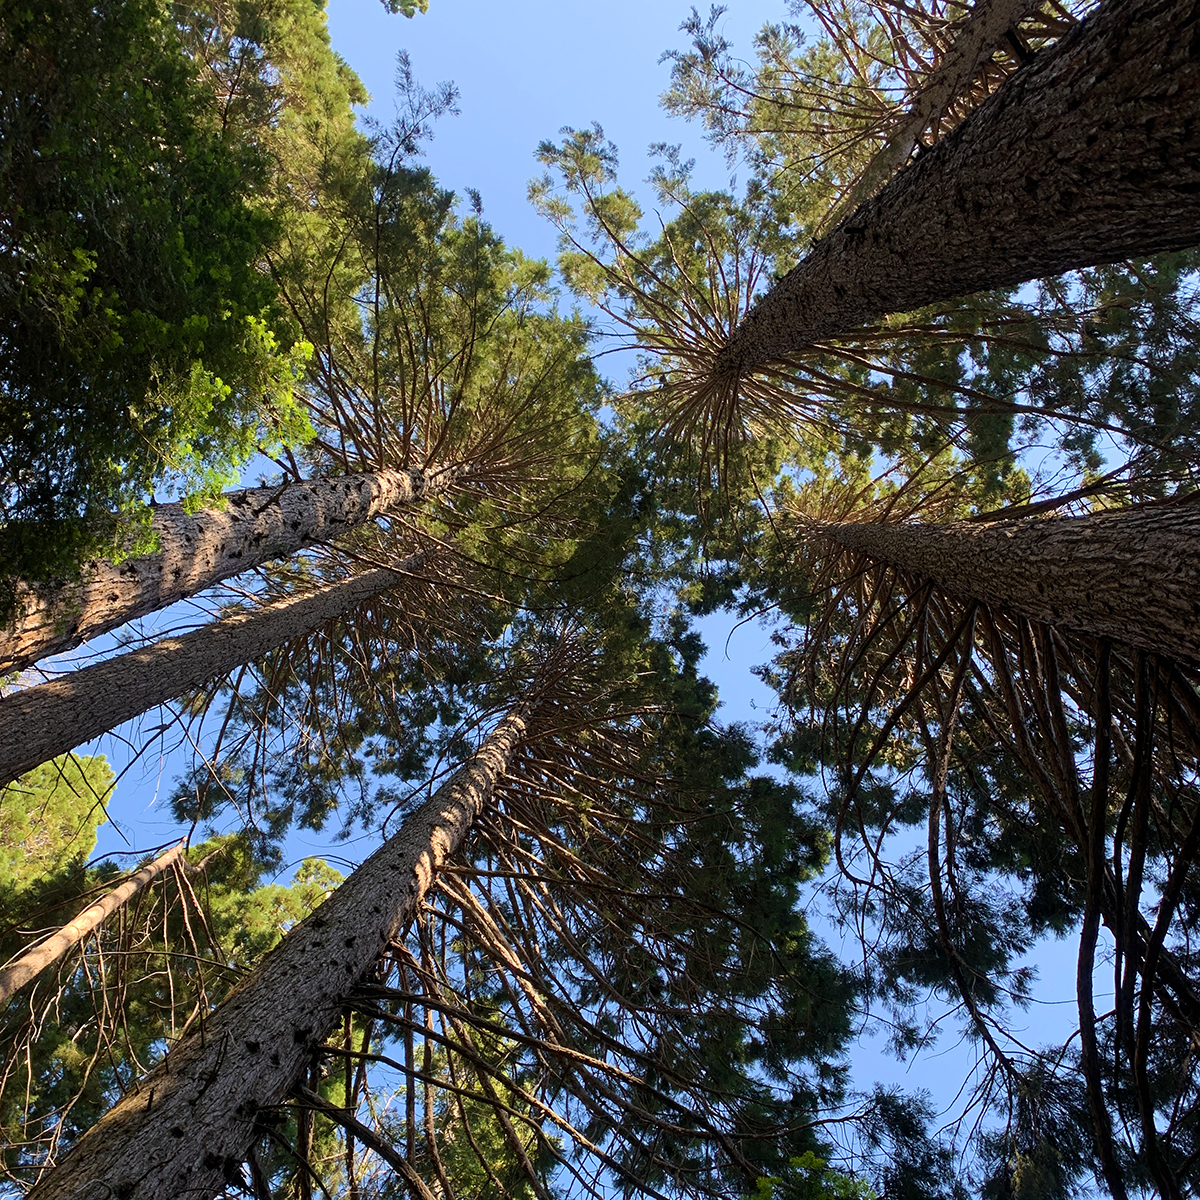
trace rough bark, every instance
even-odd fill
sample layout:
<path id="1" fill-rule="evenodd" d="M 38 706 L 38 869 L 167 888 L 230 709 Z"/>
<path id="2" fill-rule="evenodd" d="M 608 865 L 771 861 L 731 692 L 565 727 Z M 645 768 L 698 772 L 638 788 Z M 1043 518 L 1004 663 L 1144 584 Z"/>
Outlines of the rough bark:
<path id="1" fill-rule="evenodd" d="M 60 961 L 77 945 L 100 926 L 108 918 L 183 857 L 186 848 L 181 842 L 157 857 L 85 909 L 74 919 L 0 971 L 0 1005 L 17 990 Z"/>
<path id="2" fill-rule="evenodd" d="M 1104 637 L 1195 664 L 1200 663 L 1200 502 L 1146 506 L 1079 517 L 1054 517 L 938 525 L 805 523 L 811 533 L 933 581 L 947 592 L 1080 633 Z"/>
<path id="3" fill-rule="evenodd" d="M 504 718 L 469 761 L 323 904 L 289 935 L 199 1029 L 172 1048 L 166 1061 L 107 1114 L 29 1194 L 30 1200 L 88 1200 L 105 1196 L 131 1200 L 209 1200 L 240 1179 L 240 1165 L 260 1132 L 259 1115 L 284 1101 L 339 1019 L 347 996 L 412 919 L 441 865 L 460 848 L 525 735 L 526 714 L 520 709 Z"/>
<path id="4" fill-rule="evenodd" d="M 0 674 L 22 669 L 42 658 L 76 647 L 84 641 L 199 592 L 237 574 L 319 542 L 328 542 L 385 513 L 446 491 L 457 474 L 453 468 L 396 470 L 290 483 L 280 488 L 249 489 L 228 495 L 224 508 L 209 508 L 190 515 L 177 503 L 157 506 L 151 525 L 162 547 L 157 553 L 129 558 L 121 563 L 89 563 L 80 582 L 59 588 L 17 585 L 17 615 L 8 628 L 0 630 Z"/>
<path id="5" fill-rule="evenodd" d="M 753 308 L 718 355 L 713 374 L 732 377 L 888 314 L 1073 269 L 1200 244 L 1200 0 L 1107 0 L 1094 13 L 1019 71 L 954 129 L 849 216 Z"/>
<path id="6" fill-rule="evenodd" d="M 298 597 L 291 597 L 237 615 L 227 616 L 184 635 L 162 639 L 153 644 L 77 670 L 61 678 L 17 691 L 0 700 L 0 785 L 162 703 L 171 700 L 343 614 L 404 580 L 403 572 L 415 569 L 427 557 L 420 553 L 401 561 L 395 569 L 375 569 Z"/>
<path id="7" fill-rule="evenodd" d="M 871 159 L 858 182 L 828 221 L 833 224 L 876 191 L 895 171 L 906 163 L 917 147 L 921 135 L 959 99 L 1002 43 L 1008 31 L 1039 6 L 1042 0 L 979 0 L 958 32 L 951 46 L 915 96 L 899 124 Z"/>

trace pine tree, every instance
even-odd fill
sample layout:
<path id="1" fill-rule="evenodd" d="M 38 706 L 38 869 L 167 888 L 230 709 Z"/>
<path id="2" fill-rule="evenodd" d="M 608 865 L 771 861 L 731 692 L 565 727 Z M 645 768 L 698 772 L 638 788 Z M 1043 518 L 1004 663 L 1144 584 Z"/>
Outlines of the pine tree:
<path id="1" fill-rule="evenodd" d="M 546 269 L 510 251 L 477 216 L 458 218 L 453 196 L 405 161 L 414 131 L 403 124 L 380 138 L 366 187 L 338 216 L 346 225 L 342 248 L 371 283 L 347 308 L 317 308 L 305 314 L 327 337 L 319 355 L 321 373 L 305 392 L 316 435 L 306 450 L 314 477 L 293 458 L 279 488 L 258 490 L 226 509 L 191 517 L 174 507 L 160 527 L 166 543 L 160 552 L 102 568 L 83 587 L 43 591 L 30 621 L 62 644 L 179 598 L 285 553 L 282 571 L 304 595 L 229 614 L 205 629 L 144 647 L 0 699 L 0 725 L 6 728 L 2 773 L 10 780 L 31 766 L 296 639 L 402 584 L 407 576 L 391 564 L 412 554 L 413 544 L 385 528 L 374 546 L 372 518 L 397 525 L 396 505 L 419 494 L 443 501 L 415 522 L 432 532 L 432 545 L 444 545 L 449 533 L 456 554 L 489 563 L 519 553 L 528 511 L 540 514 L 529 545 L 549 535 L 558 496 L 609 486 L 593 468 L 603 452 L 590 409 L 598 383 L 583 355 L 583 326 L 550 306 Z M 296 554 L 322 535 L 344 543 L 321 564 L 315 550 Z M 308 298 L 303 277 L 285 281 L 299 313 Z M 388 566 L 358 570 L 364 556 Z M 554 553 L 570 553 L 566 540 Z"/>
<path id="2" fill-rule="evenodd" d="M 794 718 L 779 753 L 797 766 L 820 762 L 835 774 L 828 815 L 841 831 L 842 903 L 871 927 L 881 998 L 904 1014 L 915 986 L 934 986 L 961 1000 L 968 1028 L 995 1069 L 980 1101 L 1008 1114 L 1007 1126 L 977 1143 L 998 1194 L 1025 1194 L 1018 1180 L 1044 1177 L 1063 1190 L 1091 1168 L 1115 1196 L 1152 1182 L 1162 1195 L 1179 1195 L 1198 1116 L 1194 1078 L 1178 1065 L 1178 1049 L 1200 1018 L 1188 888 L 1199 825 L 1190 771 L 1197 749 L 1197 692 L 1192 657 L 1174 658 L 1167 639 L 1136 626 L 1079 632 L 1074 613 L 1030 610 L 995 583 L 957 577 L 953 552 L 921 561 L 919 526 L 896 525 L 897 542 L 874 558 L 841 523 L 823 528 L 801 520 L 808 542 L 785 569 L 807 630 L 803 642 L 779 660 L 776 678 Z M 1031 1048 L 1011 1039 L 1012 1003 L 1030 994 L 1031 980 L 1012 963 L 1041 936 L 1071 934 L 1078 930 L 1079 1047 Z M 1093 983 L 1100 925 L 1116 944 L 1115 1016 L 1100 1016 Z M 925 859 L 889 863 L 883 831 L 924 826 Z M 1163 903 L 1144 913 L 1146 878 L 1166 880 Z M 1136 510 L 1056 520 L 1081 524 L 1138 515 Z M 911 560 L 895 552 L 910 530 L 918 533 Z"/>
<path id="3" fill-rule="evenodd" d="M 229 978 L 193 931 L 194 972 L 145 924 L 146 978 L 125 984 L 146 1027 L 117 1038 L 108 1074 L 74 1064 L 48 1098 L 10 1120 L 35 1133 L 9 1169 L 27 1179 L 46 1161 L 46 1121 L 74 1146 L 33 1195 L 71 1194 L 91 1178 L 164 1196 L 185 1186 L 265 1195 L 556 1196 L 857 1196 L 867 1185 L 828 1168 L 850 1144 L 885 1195 L 961 1197 L 967 1168 L 989 1196 L 1067 1195 L 1092 1170 L 1109 1188 L 1181 1194 L 1200 1128 L 1200 1096 L 1189 1068 L 1200 1020 L 1192 931 L 1199 818 L 1193 776 L 1200 744 L 1190 503 L 1185 498 L 1123 511 L 1080 511 L 1188 490 L 1195 450 L 1192 258 L 1095 269 L 1019 297 L 999 292 L 859 329 L 781 357 L 717 395 L 703 383 L 770 273 L 783 274 L 837 197 L 869 190 L 920 137 L 929 148 L 816 249 L 854 267 L 847 231 L 914 185 L 940 190 L 978 135 L 1002 143 L 1047 75 L 1062 83 L 1110 33 L 1127 76 L 1177 8 L 1113 2 L 1020 68 L 1032 26 L 1048 44 L 1070 20 L 995 4 L 953 27 L 911 11 L 862 43 L 888 72 L 911 58 L 904 104 L 865 100 L 812 119 L 831 146 L 849 129 L 854 148 L 816 164 L 793 229 L 779 225 L 786 187 L 760 176 L 745 199 L 696 192 L 669 151 L 655 182 L 674 214 L 649 238 L 598 129 L 541 150 L 584 206 L 581 226 L 547 181 L 534 192 L 564 233 L 567 282 L 612 312 L 643 351 L 645 376 L 599 429 L 583 328 L 547 306 L 548 272 L 505 248 L 408 159 L 426 119 L 452 100 L 411 90 L 409 115 L 374 143 L 371 170 L 293 215 L 272 266 L 288 311 L 316 349 L 303 394 L 315 436 L 304 452 L 280 454 L 282 496 L 348 476 L 460 470 L 438 507 L 375 514 L 329 547 L 308 546 L 253 577 L 255 609 L 0 700 L 11 771 L 172 695 L 217 730 L 174 797 L 177 816 L 201 825 L 238 812 L 254 864 L 272 861 L 290 824 L 401 828 L 222 1005 Z M 974 1133 L 964 1169 L 918 1100 L 880 1090 L 852 1097 L 839 1056 L 862 1002 L 887 1007 L 901 1048 L 922 1041 L 912 997 L 923 988 L 949 998 L 984 1057 L 977 1110 L 1000 1120 Z M 772 755 L 797 775 L 828 774 L 824 798 L 759 775 L 749 735 L 715 725 L 693 635 L 661 606 L 671 587 L 694 609 L 775 603 L 794 624 L 770 673 L 788 710 Z M 1042 935 L 1079 929 L 1079 1046 L 1015 1050 L 1007 1033 L 1031 982 L 1017 960 Z M 830 847 L 837 866 L 827 885 L 864 938 L 864 974 L 852 978 L 814 939 L 798 908 Z M 1073 487 L 1042 505 L 1020 447 L 1052 423 Z M 58 973 L 29 981 L 17 1000 L 57 985 L 70 1013 L 86 996 L 65 972 L 86 970 L 113 931 L 103 925 Z M 28 1079 L 50 1079 L 48 1048 L 65 1030 L 46 1017 L 11 1041 L 35 1049 Z M 1104 927 L 1117 963 L 1110 1017 L 1091 986 Z M 199 982 L 186 1015 L 151 968 L 161 951 L 167 978 Z M 164 900 L 163 930 L 205 906 L 169 908 L 167 873 L 138 894 Z M 854 25 L 811 52 L 846 71 Z M 396 556 L 448 549 L 402 586 Z M 890 863 L 887 837 L 916 830 L 921 852 Z M 1111 433 L 1131 461 L 1103 468 L 1096 447 Z M 988 63 L 979 47 L 1002 32 L 1012 54 Z M 442 816 L 467 772 L 479 793 Z M 428 806 L 415 798 L 466 759 Z M 1181 39 L 1161 61 L 1187 75 Z M 561 626 L 573 650 L 546 651 Z M 141 1073 L 169 1037 L 167 1062 Z"/>
<path id="4" fill-rule="evenodd" d="M 279 1104 L 338 1019 L 349 987 L 364 976 L 412 915 L 447 857 L 455 852 L 486 804 L 526 732 L 528 712 L 517 709 L 501 720 L 476 753 L 405 826 L 279 946 L 199 1032 L 172 1048 L 162 1068 L 143 1085 L 156 1099 L 148 1106 L 137 1091 L 120 1103 L 80 1141 L 67 1159 L 29 1194 L 35 1197 L 68 1196 L 89 1180 L 100 1176 L 129 1196 L 162 1197 L 188 1191 L 215 1192 L 238 1181 L 239 1166 L 249 1152 L 261 1110 Z"/>
<path id="5" fill-rule="evenodd" d="M 112 1096 L 132 1085 L 163 1044 L 194 1023 L 205 1005 L 215 1001 L 341 878 L 322 864 L 305 864 L 291 887 L 259 884 L 264 867 L 240 839 L 227 837 L 149 859 L 125 878 L 111 862 L 87 863 L 113 792 L 112 774 L 103 759 L 67 758 L 43 766 L 5 789 L 1 812 L 8 854 L 0 887 L 0 951 L 11 963 L 35 941 L 34 956 L 66 939 L 53 964 L 42 961 L 0 1005 L 0 1124 L 4 1143 L 0 1165 L 6 1181 L 24 1188 L 111 1105 Z"/>
<path id="6" fill-rule="evenodd" d="M 305 1111 L 342 1125 L 363 1149 L 338 1175 L 344 1181 L 368 1170 L 362 1155 L 380 1151 L 411 1195 L 437 1194 L 481 1175 L 500 1194 L 550 1194 L 550 1168 L 584 1188 L 600 1169 L 627 1192 L 704 1196 L 743 1194 L 759 1175 L 788 1170 L 788 1159 L 820 1154 L 819 1107 L 838 1093 L 837 1053 L 854 984 L 814 942 L 794 910 L 798 885 L 820 867 L 823 837 L 800 815 L 796 790 L 744 776 L 754 757 L 744 733 L 709 727 L 713 690 L 693 673 L 699 643 L 677 626 L 674 643 L 647 651 L 642 626 L 618 601 L 603 645 L 551 659 L 557 677 L 541 689 L 513 679 L 508 686 L 538 702 L 524 740 L 476 821 L 471 852 L 448 860 L 410 926 L 363 947 L 362 932 L 376 921 L 355 918 L 352 949 L 329 922 L 402 845 L 428 842 L 425 805 L 407 818 L 391 845 L 365 866 L 308 925 L 288 936 L 293 970 L 284 978 L 306 1025 L 327 1012 L 330 1040 L 294 1050 L 291 1027 L 283 1029 L 281 1056 L 291 1072 L 276 1100 L 296 1084 L 297 1109 L 244 1120 L 234 1159 L 210 1165 L 216 1181 L 245 1155 L 251 1176 L 277 1187 L 294 1167 L 288 1144 L 320 1173 L 333 1169 L 312 1155 L 329 1142 Z M 364 1108 L 364 1072 L 374 1061 L 404 1072 L 408 1120 L 374 1120 Z M 136 1158 L 172 1121 L 158 1089 L 152 1112 L 134 1095 L 122 1107 L 147 1124 Z M 250 982 L 204 1025 L 210 1055 L 222 1021 L 241 1019 L 259 984 Z M 329 1003 L 317 999 L 312 939 L 340 948 L 328 971 Z M 256 1061 L 265 1064 L 278 997 L 253 1019 Z M 280 1073 L 265 1066 L 220 1073 L 217 1089 Z M 189 1056 L 178 1050 L 154 1080 L 190 1076 Z M 531 653 L 532 625 L 514 642 L 510 670 Z M 324 1056 L 338 1065 L 329 1081 L 307 1066 Z M 217 1095 L 212 1120 L 225 1122 L 235 1106 Z M 342 970 L 345 954 L 362 951 L 362 974 Z M 384 871 L 387 894 L 406 905 L 393 872 Z M 75 1152 L 83 1158 L 105 1129 L 103 1121 Z M 763 1041 L 754 1025 L 765 1020 L 771 1036 Z M 217 1145 L 211 1124 L 203 1154 Z M 495 696 L 496 677 L 478 685 Z"/>
<path id="7" fill-rule="evenodd" d="M 643 230 L 639 205 L 617 182 L 617 150 L 596 129 L 569 132 L 560 145 L 544 144 L 539 153 L 550 170 L 534 187 L 535 200 L 562 231 L 561 267 L 571 288 L 610 316 L 613 334 L 641 353 L 641 368 L 621 402 L 622 416 L 660 434 L 651 452 L 687 462 L 708 495 L 716 472 L 727 476 L 719 491 L 751 473 L 760 481 L 771 478 L 785 459 L 804 472 L 849 471 L 877 448 L 897 471 L 915 471 L 947 454 L 961 456 L 960 469 L 978 483 L 981 510 L 1028 499 L 1029 476 L 1018 460 L 1022 444 L 1050 438 L 1072 471 L 1094 483 L 1113 440 L 1128 464 L 1103 471 L 1112 487 L 1136 499 L 1163 496 L 1189 477 L 1194 451 L 1196 405 L 1194 255 L 1167 255 L 1149 262 L 1097 268 L 1040 284 L 1033 295 L 995 292 L 885 320 L 744 378 L 736 389 L 711 386 L 710 361 L 772 274 L 781 274 L 794 262 L 835 187 L 836 163 L 797 182 L 807 142 L 798 135 L 778 178 L 754 178 L 745 197 L 693 191 L 685 165 L 668 154 L 655 175 L 660 204 L 673 214 L 659 233 Z M 792 66 L 804 78 L 824 64 L 827 51 L 819 45 Z M 790 227 L 779 212 L 784 201 L 800 210 Z"/>
<path id="8" fill-rule="evenodd" d="M 1196 159 L 1190 110 L 1178 97 L 1192 94 L 1194 65 L 1185 47 L 1196 16 L 1190 5 L 1144 4 L 1109 1 L 1020 71 L 952 131 L 844 221 L 758 303 L 714 358 L 713 375 L 736 379 L 768 361 L 789 355 L 892 312 L 907 312 L 933 302 L 1092 265 L 1194 245 L 1194 224 L 1186 199 Z"/>

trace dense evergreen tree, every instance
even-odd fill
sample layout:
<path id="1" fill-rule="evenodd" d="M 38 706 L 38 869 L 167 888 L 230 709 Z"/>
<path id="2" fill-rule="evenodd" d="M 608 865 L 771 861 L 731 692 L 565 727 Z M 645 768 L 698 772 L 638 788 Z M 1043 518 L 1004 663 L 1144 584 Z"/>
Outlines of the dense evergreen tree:
<path id="1" fill-rule="evenodd" d="M 796 790 L 744 776 L 754 756 L 743 734 L 705 729 L 712 693 L 689 666 L 699 648 L 694 637 L 647 652 L 638 620 L 627 631 L 624 618 L 603 645 L 583 655 L 570 645 L 554 650 L 531 681 L 510 677 L 528 651 L 517 641 L 508 686 L 528 697 L 482 745 L 488 755 L 497 736 L 509 738 L 450 841 L 439 833 L 465 777 L 461 771 L 419 812 L 407 816 L 390 842 L 207 1023 L 159 1072 L 153 1112 L 132 1094 L 109 1123 L 103 1121 L 35 1194 L 55 1195 L 80 1172 L 117 1178 L 137 1164 L 138 1186 L 158 1195 L 145 1169 L 151 1161 L 193 1185 L 204 1155 L 215 1186 L 249 1152 L 261 1107 L 282 1102 L 328 1031 L 332 1050 L 346 1050 L 337 1018 L 348 1004 L 376 1026 L 374 1056 L 393 1063 L 387 1030 L 418 1004 L 434 1015 L 422 1034 L 448 1056 L 449 1094 L 499 1114 L 501 1137 L 536 1194 L 544 1184 L 530 1157 L 556 1164 L 582 1185 L 600 1168 L 631 1191 L 694 1195 L 736 1195 L 758 1177 L 820 1147 L 818 1107 L 839 1095 L 839 1073 L 831 1061 L 844 1037 L 852 981 L 815 947 L 795 911 L 797 887 L 822 861 L 823 835 L 798 816 Z M 261 1088 L 254 1105 L 229 1101 L 210 1082 L 187 1110 L 198 1131 L 197 1154 L 182 1155 L 172 1096 L 184 1103 L 211 1070 L 192 1061 L 216 1053 L 221 1057 L 220 1088 Z M 385 921 L 379 940 L 366 937 L 375 917 L 337 918 L 341 905 L 384 903 L 407 905 Z M 390 863 L 397 853 L 413 854 L 420 887 L 398 890 Z M 415 921 L 444 853 L 460 860 L 437 875 L 440 900 Z M 223 1046 L 245 1044 L 256 1066 L 226 1070 Z M 324 978 L 315 968 L 311 939 L 339 947 Z M 436 1138 L 426 1132 L 427 1161 L 415 1156 L 414 1170 L 444 1170 Z M 486 1070 L 487 1049 L 497 1036 L 513 1039 L 510 1053 Z M 456 851 L 472 822 L 480 828 L 469 859 Z M 476 686 L 493 694 L 500 678 L 494 671 Z M 313 1033 L 303 1045 L 292 1034 L 297 1020 Z M 239 1132 L 223 1153 L 224 1132 L 232 1119 Z M 221 1039 L 220 1022 L 248 1022 Z M 425 1086 L 447 1088 L 435 1073 Z M 485 1156 L 473 1169 L 495 1169 Z M 386 984 L 399 968 L 401 986 Z"/>
<path id="2" fill-rule="evenodd" d="M 730 482 L 738 462 L 763 487 L 786 457 L 802 472 L 854 472 L 877 451 L 899 472 L 921 471 L 923 462 L 956 452 L 965 476 L 975 481 L 978 511 L 1028 499 L 1031 479 L 1019 459 L 1023 447 L 1052 440 L 1065 473 L 1051 487 L 1095 482 L 1111 442 L 1126 461 L 1108 475 L 1109 494 L 1145 498 L 1167 494 L 1189 478 L 1194 460 L 1196 372 L 1194 255 L 1175 255 L 1145 263 L 1097 268 L 1040 285 L 1035 295 L 992 293 L 887 320 L 747 377 L 734 390 L 705 388 L 710 359 L 773 275 L 784 272 L 803 251 L 835 180 L 835 163 L 800 189 L 788 173 L 789 202 L 803 200 L 792 224 L 781 222 L 770 179 L 752 179 L 744 198 L 693 191 L 686 164 L 669 152 L 655 176 L 659 202 L 672 216 L 654 238 L 643 231 L 640 205 L 617 181 L 617 151 L 597 127 L 542 146 L 539 154 L 550 169 L 533 187 L 534 199 L 563 232 L 562 268 L 569 285 L 611 317 L 610 334 L 641 353 L 640 368 L 620 406 L 632 422 L 651 421 L 662 433 L 656 454 L 688 462 L 708 493 L 714 468 Z"/>
<path id="3" fill-rule="evenodd" d="M 297 391 L 311 349 L 286 293 L 320 282 L 354 290 L 365 277 L 325 262 L 334 219 L 364 186 L 370 159 L 368 139 L 356 128 L 352 106 L 367 100 L 362 84 L 330 48 L 323 7 L 296 0 L 175 6 L 131 0 L 90 7 L 57 1 L 5 7 L 0 16 L 5 194 L 3 277 L 4 412 L 0 443 L 5 499 L 0 517 L 6 621 L 21 598 L 8 593 L 20 583 L 61 584 L 95 553 L 118 559 L 155 545 L 148 504 L 164 493 L 183 496 L 189 504 L 216 497 L 255 452 L 295 448 L 310 434 Z M 425 5 L 406 0 L 392 8 L 410 16 Z"/>
<path id="4" fill-rule="evenodd" d="M 5 572 L 45 579 L 73 570 L 87 551 L 118 548 L 130 524 L 115 517 L 143 510 L 157 487 L 209 492 L 252 454 L 257 444 L 294 440 L 304 425 L 293 395 L 303 355 L 260 263 L 278 235 L 276 217 L 258 198 L 271 169 L 269 152 L 225 121 L 221 94 L 200 71 L 170 10 L 160 3 L 119 0 L 99 6 L 68 3 L 6 4 L 2 20 L 3 188 L 6 200 L 3 264 L 3 412 L 0 447 L 4 486 L 2 531 Z M 195 20 L 216 25 L 215 17 L 196 11 Z"/>
<path id="5" fill-rule="evenodd" d="M 404 583 L 403 561 L 420 551 L 426 572 L 443 571 L 447 536 L 456 554 L 537 572 L 533 562 L 519 562 L 526 514 L 539 514 L 533 541 L 550 538 L 558 497 L 573 496 L 566 514 L 602 484 L 589 480 L 602 453 L 595 426 L 596 376 L 582 355 L 584 326 L 554 311 L 545 268 L 508 249 L 477 216 L 458 217 L 452 196 L 405 160 L 419 115 L 441 101 L 421 95 L 413 98 L 414 117 L 382 135 L 360 191 L 344 202 L 341 247 L 352 280 L 368 279 L 348 294 L 323 290 L 318 304 L 301 278 L 287 278 L 284 292 L 322 340 L 305 397 L 315 435 L 300 461 L 292 455 L 279 486 L 232 496 L 224 512 L 204 510 L 190 517 L 175 506 L 157 524 L 163 548 L 115 566 L 96 564 L 78 586 L 28 590 L 28 613 L 9 638 L 14 665 L 279 557 L 286 559 L 319 540 L 341 538 L 346 550 L 281 564 L 297 594 L 228 615 L 212 627 L 150 645 L 0 700 L 3 773 L 9 780 L 35 764 L 226 673 Z M 371 518 L 394 518 L 398 507 L 421 498 L 408 544 L 384 531 L 382 544 L 372 544 Z M 389 565 L 364 571 L 364 556 Z M 560 535 L 559 557 L 569 555 L 570 540 Z"/>
<path id="6" fill-rule="evenodd" d="M 875 944 L 880 995 L 902 1015 L 921 987 L 939 987 L 961 1004 L 967 1029 L 991 1065 L 982 1101 L 1007 1114 L 1006 1132 L 983 1140 L 995 1187 L 1029 1195 L 1042 1175 L 1067 1190 L 1091 1167 L 1115 1195 L 1151 1182 L 1164 1195 L 1181 1194 L 1193 1142 L 1196 1101 L 1194 1073 L 1175 1048 L 1197 1019 L 1188 877 L 1194 870 L 1195 802 L 1190 773 L 1195 751 L 1196 685 L 1192 666 L 1106 639 L 1077 635 L 1066 621 L 1048 625 L 1029 620 L 991 589 L 946 591 L 918 565 L 893 566 L 814 541 L 787 569 L 792 596 L 800 572 L 813 584 L 803 611 L 806 637 L 780 659 L 777 679 L 792 715 L 778 754 L 795 765 L 822 763 L 831 774 L 829 814 L 839 832 L 843 901 Z M 1078 936 L 1079 1057 L 1070 1046 L 1031 1048 L 1013 1033 L 1015 1010 L 1033 999 L 1032 980 L 1015 960 L 1047 936 Z M 1101 1016 L 1094 979 L 1100 925 L 1116 947 L 1115 1015 Z M 902 853 L 903 829 L 922 829 L 927 851 Z M 1085 1140 L 1069 1135 L 1081 1120 L 1091 1133 Z"/>

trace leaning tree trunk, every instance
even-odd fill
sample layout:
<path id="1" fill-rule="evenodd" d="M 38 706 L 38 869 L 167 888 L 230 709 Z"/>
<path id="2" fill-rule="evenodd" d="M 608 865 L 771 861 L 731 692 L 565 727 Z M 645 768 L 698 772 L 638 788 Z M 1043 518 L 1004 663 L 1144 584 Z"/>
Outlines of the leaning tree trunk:
<path id="1" fill-rule="evenodd" d="M 94 932 L 109 918 L 166 871 L 184 858 L 186 846 L 180 842 L 148 863 L 96 901 L 89 905 L 76 917 L 0 971 L 0 1006 L 16 991 L 67 956 L 73 948 Z"/>
<path id="2" fill-rule="evenodd" d="M 1007 33 L 1040 5 L 1041 0 L 978 0 L 956 34 L 952 44 L 916 94 L 882 147 L 873 155 L 858 181 L 825 223 L 831 225 L 878 190 L 896 170 L 906 163 L 918 146 L 922 134 L 965 94 L 973 81 L 1003 42 Z"/>
<path id="3" fill-rule="evenodd" d="M 802 522 L 803 530 L 930 580 L 949 593 L 1080 633 L 1105 637 L 1191 663 L 1200 664 L 1200 503 L 1183 501 L 1083 516 L 966 522 L 941 525 Z"/>
<path id="4" fill-rule="evenodd" d="M 847 218 L 754 306 L 716 358 L 713 376 L 732 379 L 762 364 L 889 314 L 1073 269 L 1200 244 L 1200 0 L 1105 0 L 1099 9 L 1012 77 L 947 135 Z"/>
<path id="5" fill-rule="evenodd" d="M 300 596 L 285 598 L 258 609 L 223 617 L 190 633 L 169 638 L 72 672 L 62 678 L 24 689 L 0 699 L 0 787 L 28 770 L 87 741 L 156 706 L 181 695 L 256 658 L 298 636 L 304 635 L 398 584 L 428 557 L 422 552 L 400 561 L 396 569 L 375 569 Z"/>
<path id="6" fill-rule="evenodd" d="M 58 1166 L 33 1188 L 28 1200 L 82 1200 L 93 1193 L 129 1200 L 209 1200 L 240 1179 L 240 1165 L 263 1130 L 258 1121 L 285 1100 L 336 1024 L 351 989 L 364 978 L 415 915 L 439 868 L 463 843 L 525 736 L 527 715 L 523 707 L 504 718 L 473 757 L 324 903 L 291 933 L 198 1029 L 169 1052 L 166 1060 L 85 1135 Z"/>
<path id="7" fill-rule="evenodd" d="M 188 514 L 179 503 L 157 506 L 150 526 L 162 547 L 153 554 L 132 557 L 119 563 L 90 562 L 80 582 L 57 588 L 18 584 L 16 616 L 8 628 L 0 629 L 0 674 L 20 670 L 49 655 L 60 652 L 273 559 L 282 558 L 314 543 L 330 541 L 392 510 L 444 492 L 457 477 L 455 468 L 393 470 L 289 483 L 281 487 L 250 489 L 228 495 L 224 506 Z"/>

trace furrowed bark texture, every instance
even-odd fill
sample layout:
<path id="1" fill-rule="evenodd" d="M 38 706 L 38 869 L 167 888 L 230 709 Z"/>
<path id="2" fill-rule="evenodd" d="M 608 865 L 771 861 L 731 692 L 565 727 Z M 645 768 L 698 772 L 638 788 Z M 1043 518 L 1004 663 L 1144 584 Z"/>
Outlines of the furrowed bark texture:
<path id="1" fill-rule="evenodd" d="M 958 32 L 951 46 L 919 92 L 914 96 L 908 112 L 904 114 L 898 127 L 871 159 L 860 180 L 830 220 L 832 224 L 876 191 L 890 176 L 910 158 L 925 130 L 962 96 L 1012 28 L 1039 5 L 1040 0 L 979 0 Z"/>
<path id="2" fill-rule="evenodd" d="M 206 509 L 189 516 L 179 504 L 158 505 L 151 524 L 163 547 L 158 553 L 131 558 L 119 564 L 95 561 L 86 567 L 83 581 L 61 588 L 18 587 L 15 623 L 0 631 L 0 674 L 22 669 L 44 657 L 73 648 L 84 641 L 199 592 L 237 574 L 319 542 L 328 542 L 390 511 L 445 492 L 458 473 L 450 467 L 427 470 L 396 470 L 290 483 L 281 488 L 250 489 L 229 495 L 225 509 Z"/>
<path id="3" fill-rule="evenodd" d="M 338 617 L 404 580 L 402 571 L 415 569 L 427 557 L 421 553 L 401 561 L 396 570 L 376 569 L 295 598 L 290 598 L 241 614 L 224 617 L 185 635 L 162 639 L 149 646 L 76 670 L 61 678 L 18 691 L 0 699 L 0 785 L 162 703 L 172 699 Z"/>
<path id="4" fill-rule="evenodd" d="M 460 848 L 526 734 L 526 715 L 520 709 L 505 718 L 468 762 L 326 901 L 285 939 L 197 1031 L 180 1042 L 161 1065 L 105 1116 L 29 1194 L 29 1200 L 208 1200 L 240 1181 L 240 1165 L 260 1132 L 258 1114 L 283 1102 L 334 1027 L 351 988 L 366 977 L 384 951 L 412 918 L 442 864 Z"/>
<path id="5" fill-rule="evenodd" d="M 718 356 L 713 373 L 732 376 L 888 314 L 1077 268 L 1200 244 L 1200 0 L 1108 0 L 1094 13 L 1018 72 L 955 128 L 849 216 L 753 308 Z"/>
<path id="6" fill-rule="evenodd" d="M 91 905 L 50 937 L 37 945 L 0 972 L 0 1003 L 4 1002 L 17 990 L 60 961 L 77 945 L 100 926 L 109 917 L 184 856 L 185 846 L 181 843 L 160 855 Z"/>
<path id="7" fill-rule="evenodd" d="M 1091 635 L 1101 636 L 1192 663 L 1200 663 L 1200 503 L 1180 503 L 1079 516 L 940 525 L 811 523 L 811 531 L 844 547 L 930 579 L 946 591 L 1043 622 Z"/>

